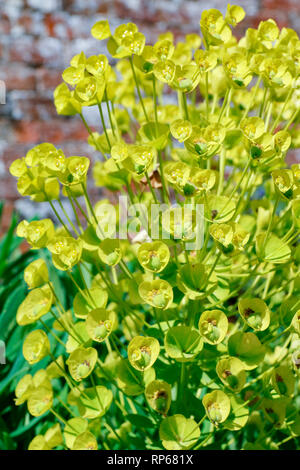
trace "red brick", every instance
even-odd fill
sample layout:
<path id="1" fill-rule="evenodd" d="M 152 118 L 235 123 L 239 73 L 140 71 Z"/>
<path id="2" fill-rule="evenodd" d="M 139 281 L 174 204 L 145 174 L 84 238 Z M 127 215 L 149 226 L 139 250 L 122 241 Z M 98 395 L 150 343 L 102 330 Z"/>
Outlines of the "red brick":
<path id="1" fill-rule="evenodd" d="M 73 119 L 64 120 L 63 118 L 57 118 L 59 119 L 45 122 L 39 121 L 21 121 L 16 124 L 16 137 L 19 142 L 28 143 L 37 143 L 45 141 L 51 142 L 55 144 L 61 143 L 66 140 L 87 140 L 88 135 L 83 125 L 79 120 Z"/>
<path id="2" fill-rule="evenodd" d="M 25 36 L 11 43 L 9 50 L 9 56 L 11 61 L 21 62 L 36 66 L 40 65 L 49 64 L 53 67 L 59 64 L 63 61 L 63 43 L 57 39 L 44 37 L 37 40 L 30 36 Z"/>
<path id="3" fill-rule="evenodd" d="M 10 33 L 11 25 L 9 17 L 4 13 L 0 13 L 0 33 L 2 34 L 6 34 L 6 35 Z"/>
<path id="4" fill-rule="evenodd" d="M 291 12 L 293 11 L 300 12 L 300 4 L 298 0 L 263 0 L 262 3 L 262 9 L 269 9 L 275 11 L 275 15 L 277 10 L 279 12 L 282 11 L 286 11 Z"/>
<path id="5" fill-rule="evenodd" d="M 43 92 L 47 91 L 49 92 L 53 92 L 56 87 L 62 82 L 62 74 L 63 70 L 48 69 L 44 68 L 39 68 L 36 72 L 36 83 L 37 91 L 39 92 Z"/>
<path id="6" fill-rule="evenodd" d="M 45 121 L 51 119 L 58 117 L 57 116 L 56 110 L 53 104 L 53 101 L 46 97 L 35 97 L 33 98 L 29 98 L 19 99 L 17 103 L 15 103 L 14 108 L 14 112 L 23 119 L 30 121 Z"/>
<path id="7" fill-rule="evenodd" d="M 35 74 L 34 70 L 21 64 L 10 64 L 1 68 L 1 79 L 5 80 L 7 91 L 14 90 L 33 90 L 35 87 Z"/>
<path id="8" fill-rule="evenodd" d="M 285 10 L 279 11 L 275 11 L 267 9 L 262 9 L 257 16 L 253 17 L 251 21 L 251 27 L 257 28 L 260 22 L 263 21 L 267 20 L 271 18 L 275 20 L 279 28 L 287 27 L 289 26 L 289 22 L 288 11 L 283 11 Z"/>

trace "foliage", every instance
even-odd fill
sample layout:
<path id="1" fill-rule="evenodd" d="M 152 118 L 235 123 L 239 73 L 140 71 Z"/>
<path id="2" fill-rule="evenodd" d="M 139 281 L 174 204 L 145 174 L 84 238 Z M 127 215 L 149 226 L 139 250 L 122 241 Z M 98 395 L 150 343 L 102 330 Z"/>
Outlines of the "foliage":
<path id="1" fill-rule="evenodd" d="M 163 33 L 154 45 L 150 45 L 134 23 L 122 24 L 112 34 L 107 20 L 98 22 L 91 28 L 93 37 L 107 41 L 107 50 L 114 59 L 114 68 L 105 55 L 86 57 L 83 52 L 73 58 L 53 96 L 58 114 L 80 116 L 89 133 L 89 143 L 100 156 L 92 169 L 96 186 L 104 187 L 117 195 L 129 196 L 131 221 L 123 223 L 121 201 L 112 214 L 107 200 L 92 204 L 86 187 L 90 161 L 82 156 L 67 157 L 50 143 L 39 144 L 11 165 L 10 171 L 17 179 L 19 193 L 37 202 L 48 202 L 61 225 L 56 228 L 50 219 L 19 223 L 17 233 L 35 249 L 52 255 L 49 276 L 40 260 L 26 268 L 25 279 L 30 290 L 25 299 L 20 299 L 16 317 L 22 333 L 30 324 L 34 331 L 24 338 L 23 353 L 32 368 L 16 386 L 16 405 L 25 408 L 41 423 L 29 449 L 67 448 L 72 449 L 271 449 L 299 447 L 299 306 L 299 232 L 300 164 L 286 165 L 287 150 L 299 147 L 299 38 L 292 29 L 279 29 L 273 20 L 262 21 L 256 29 L 250 28 L 239 42 L 232 34 L 232 28 L 246 16 L 241 7 L 228 5 L 225 17 L 215 9 L 204 11 L 200 21 L 201 35 L 191 34 L 175 45 L 171 32 Z M 92 106 L 98 107 L 103 133 L 93 132 L 84 118 L 84 108 Z M 69 301 L 63 298 L 57 278 L 63 276 Z M 75 214 L 72 220 L 63 206 L 66 196 Z M 165 207 L 151 220 L 153 205 L 163 202 Z M 202 226 L 204 234 L 203 246 L 193 245 Z M 204 208 L 200 220 L 197 207 Z"/>

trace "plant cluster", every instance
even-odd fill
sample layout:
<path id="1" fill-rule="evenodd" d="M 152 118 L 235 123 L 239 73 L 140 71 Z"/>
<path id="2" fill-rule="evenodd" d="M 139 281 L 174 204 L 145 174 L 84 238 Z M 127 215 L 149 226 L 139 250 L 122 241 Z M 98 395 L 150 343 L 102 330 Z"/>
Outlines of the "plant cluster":
<path id="1" fill-rule="evenodd" d="M 32 439 L 28 449 L 185 449 L 218 448 L 269 449 L 287 445 L 294 449 L 299 445 L 300 427 L 299 401 L 300 333 L 299 267 L 300 261 L 300 164 L 286 165 L 287 150 L 299 147 L 300 42 L 296 31 L 278 27 L 272 19 L 260 23 L 257 29 L 249 28 L 239 41 L 231 31 L 246 15 L 241 7 L 228 5 L 225 17 L 215 8 L 203 12 L 200 22 L 201 35 L 189 33 L 182 42 L 175 43 L 171 32 L 162 33 L 154 45 L 146 44 L 146 39 L 134 23 L 122 24 L 112 34 L 108 21 L 97 22 L 90 31 L 94 38 L 106 41 L 112 64 L 105 55 L 76 55 L 62 75 L 64 82 L 53 92 L 57 113 L 66 116 L 79 115 L 90 134 L 88 141 L 99 157 L 93 168 L 95 186 L 128 196 L 132 206 L 142 208 L 134 212 L 136 232 L 124 240 L 106 233 L 111 221 L 103 198 L 93 205 L 86 186 L 90 160 L 83 156 L 68 156 L 48 142 L 38 145 L 10 166 L 21 195 L 50 204 L 61 226 L 55 227 L 51 219 L 20 222 L 16 234 L 25 238 L 33 250 L 46 249 L 52 254 L 51 266 L 42 258 L 35 259 L 23 272 L 29 293 L 17 310 L 17 324 L 33 327 L 23 343 L 23 354 L 29 365 L 46 364 L 21 378 L 16 387 L 16 406 L 26 404 L 33 418 L 53 414 L 52 425 Z M 77 291 L 70 305 L 64 305 L 48 270 L 63 271 Z M 196 205 L 203 206 L 203 244 L 199 249 L 187 250 L 187 243 L 194 237 Z M 83 108 L 97 106 L 103 132 L 92 131 L 84 116 Z M 161 229 L 156 238 L 151 237 L 148 221 L 152 204 L 165 203 L 154 224 Z M 72 218 L 63 204 L 67 199 L 74 213 Z M 122 221 L 117 217 L 117 233 Z"/>

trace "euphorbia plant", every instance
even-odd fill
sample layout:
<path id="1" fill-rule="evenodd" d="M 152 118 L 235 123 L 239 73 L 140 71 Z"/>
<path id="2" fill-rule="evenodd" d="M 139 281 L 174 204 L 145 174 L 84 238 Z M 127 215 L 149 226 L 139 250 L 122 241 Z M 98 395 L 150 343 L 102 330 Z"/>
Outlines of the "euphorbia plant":
<path id="1" fill-rule="evenodd" d="M 25 359 L 32 365 L 48 357 L 45 367 L 22 378 L 16 388 L 17 406 L 27 402 L 29 413 L 36 417 L 52 412 L 54 426 L 32 439 L 29 449 L 67 448 L 72 449 L 177 449 L 222 448 L 275 449 L 291 439 L 297 448 L 300 423 L 298 402 L 300 353 L 299 244 L 300 164 L 286 165 L 287 150 L 299 147 L 299 96 L 300 42 L 295 30 L 279 28 L 273 20 L 262 21 L 256 29 L 249 28 L 239 41 L 232 35 L 232 28 L 246 16 L 241 7 L 228 5 L 225 17 L 215 9 L 204 11 L 200 23 L 201 34 L 187 34 L 184 41 L 175 43 L 171 31 L 160 35 L 155 45 L 150 45 L 134 23 L 122 24 L 112 34 L 107 20 L 96 23 L 91 32 L 97 40 L 107 39 L 107 47 L 114 64 L 104 55 L 87 56 L 82 52 L 73 58 L 53 96 L 58 114 L 80 116 L 89 134 L 89 143 L 95 150 L 94 178 L 96 187 L 107 188 L 114 197 L 92 203 L 87 190 L 88 157 L 68 156 L 48 142 L 38 145 L 11 165 L 10 172 L 18 178 L 19 192 L 37 202 L 48 202 L 60 224 L 57 228 L 50 219 L 20 223 L 17 231 L 35 250 L 47 248 L 52 255 L 52 266 L 49 274 L 44 260 L 36 260 L 24 270 L 29 293 L 16 314 L 19 325 L 33 325 L 23 347 Z M 50 276 L 54 268 L 70 277 L 77 292 L 71 305 L 64 306 Z M 84 107 L 98 107 L 103 134 L 91 129 L 84 116 Z M 53 354 L 53 343 L 60 342 L 60 356 Z M 74 213 L 72 218 L 65 208 L 66 197 Z"/>

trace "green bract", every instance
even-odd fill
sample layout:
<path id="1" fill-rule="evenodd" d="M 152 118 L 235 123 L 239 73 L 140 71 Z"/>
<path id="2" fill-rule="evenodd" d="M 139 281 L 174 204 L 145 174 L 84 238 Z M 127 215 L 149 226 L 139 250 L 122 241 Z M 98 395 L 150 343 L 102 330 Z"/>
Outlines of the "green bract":
<path id="1" fill-rule="evenodd" d="M 229 358 L 220 359 L 217 364 L 216 369 L 219 378 L 228 388 L 234 392 L 238 392 L 242 389 L 245 384 L 246 380 L 246 374 L 243 362 L 236 357 L 227 357 Z"/>
<path id="2" fill-rule="evenodd" d="M 26 360 L 31 364 L 38 362 L 46 356 L 47 356 L 50 350 L 50 344 L 48 338 L 46 334 L 43 330 L 35 330 L 29 334 L 26 338 L 23 344 L 23 354 Z"/>
<path id="3" fill-rule="evenodd" d="M 105 308 L 107 303 L 108 296 L 107 291 L 98 287 L 94 287 L 88 290 L 82 290 L 76 294 L 74 298 L 73 305 L 75 315 L 79 318 L 86 318 L 89 312 L 95 308 Z"/>
<path id="4" fill-rule="evenodd" d="M 122 256 L 119 240 L 109 239 L 104 239 L 100 244 L 98 250 L 98 254 L 101 261 L 106 264 L 110 266 L 113 266 L 117 264 L 120 260 Z"/>
<path id="5" fill-rule="evenodd" d="M 131 365 L 137 370 L 142 371 L 149 369 L 154 363 L 158 357 L 160 348 L 158 340 L 155 338 L 150 337 L 136 336 L 130 342 L 128 346 L 128 358 Z"/>
<path id="6" fill-rule="evenodd" d="M 104 309 L 98 308 L 89 312 L 86 319 L 86 329 L 90 338 L 97 342 L 101 342 L 105 340 L 109 336 L 112 331 L 115 320 L 115 312 L 106 310 Z"/>
<path id="7" fill-rule="evenodd" d="M 220 310 L 213 310 L 209 311 L 204 311 L 201 315 L 199 321 L 199 330 L 205 342 L 212 344 L 217 344 L 223 341 L 227 333 L 228 327 L 228 321 L 226 315 Z"/>
<path id="8" fill-rule="evenodd" d="M 93 348 L 86 348 L 80 347 L 75 350 L 71 353 L 69 358 L 67 362 L 71 376 L 77 381 L 80 381 L 90 375 L 95 366 L 97 359 L 97 350 Z"/>
<path id="9" fill-rule="evenodd" d="M 141 265 L 147 270 L 155 272 L 159 272 L 163 270 L 169 262 L 170 254 L 169 250 L 166 244 L 162 242 L 154 242 L 152 243 L 145 243 L 140 246 L 138 252 L 138 259 Z"/>
<path id="10" fill-rule="evenodd" d="M 82 417 L 84 418 L 93 419 L 103 416 L 106 413 L 110 406 L 113 398 L 112 392 L 103 386 L 95 386 L 97 387 L 89 388 L 85 389 L 84 392 L 80 396 L 78 403 L 78 408 Z"/>
<path id="11" fill-rule="evenodd" d="M 204 396 L 202 402 L 205 409 L 207 415 L 211 422 L 216 426 L 225 421 L 230 413 L 231 406 L 229 397 L 225 393 L 220 390 L 216 390 L 209 393 Z"/>
<path id="12" fill-rule="evenodd" d="M 19 307 L 17 313 L 17 321 L 19 325 L 25 325 L 33 323 L 44 315 L 49 312 L 50 309 L 53 302 L 53 295 L 51 290 L 49 286 L 45 284 L 45 286 L 31 290 L 26 297 Z"/>
<path id="13" fill-rule="evenodd" d="M 165 337 L 165 348 L 168 355 L 176 360 L 180 362 L 185 362 L 193 360 L 196 355 L 201 351 L 203 347 L 203 343 L 201 338 L 198 332 L 190 327 L 184 326 L 176 326 L 169 329 Z"/>
<path id="14" fill-rule="evenodd" d="M 166 281 L 159 279 L 157 279 L 151 282 L 147 281 L 142 282 L 139 287 L 139 294 L 144 301 L 155 308 L 164 309 L 168 308 L 171 304 L 173 300 L 173 293 L 171 285 Z"/>
<path id="15" fill-rule="evenodd" d="M 257 336 L 253 333 L 248 333 L 238 332 L 229 337 L 228 346 L 229 355 L 236 356 L 244 363 L 245 370 L 251 370 L 257 367 L 264 357 L 265 353 L 265 348 L 260 342 Z"/>
<path id="16" fill-rule="evenodd" d="M 160 380 L 155 380 L 149 383 L 145 391 L 145 395 L 151 407 L 156 411 L 164 415 L 168 412 L 171 404 L 171 386 L 167 382 Z"/>
<path id="17" fill-rule="evenodd" d="M 117 380 L 119 385 L 126 395 L 133 396 L 139 395 L 143 393 L 147 385 L 155 379 L 155 370 L 151 367 L 146 370 L 142 372 L 135 368 L 132 368 L 128 360 L 123 359 L 117 366 Z"/>
<path id="18" fill-rule="evenodd" d="M 168 450 L 186 450 L 192 447 L 196 443 L 200 436 L 200 430 L 195 421 L 191 418 L 187 419 L 182 414 L 177 414 L 170 417 L 165 418 L 162 422 L 160 426 L 159 432 L 164 448 Z"/>
<path id="19" fill-rule="evenodd" d="M 39 259 L 34 261 L 27 266 L 24 271 L 24 279 L 30 289 L 39 287 L 48 282 L 49 277 L 48 276 L 48 271 L 47 266 L 44 260 L 43 259 Z"/>
<path id="20" fill-rule="evenodd" d="M 270 312 L 266 304 L 262 299 L 240 299 L 238 306 L 239 312 L 245 321 L 249 326 L 255 330 L 263 331 L 268 328 L 270 321 Z"/>

